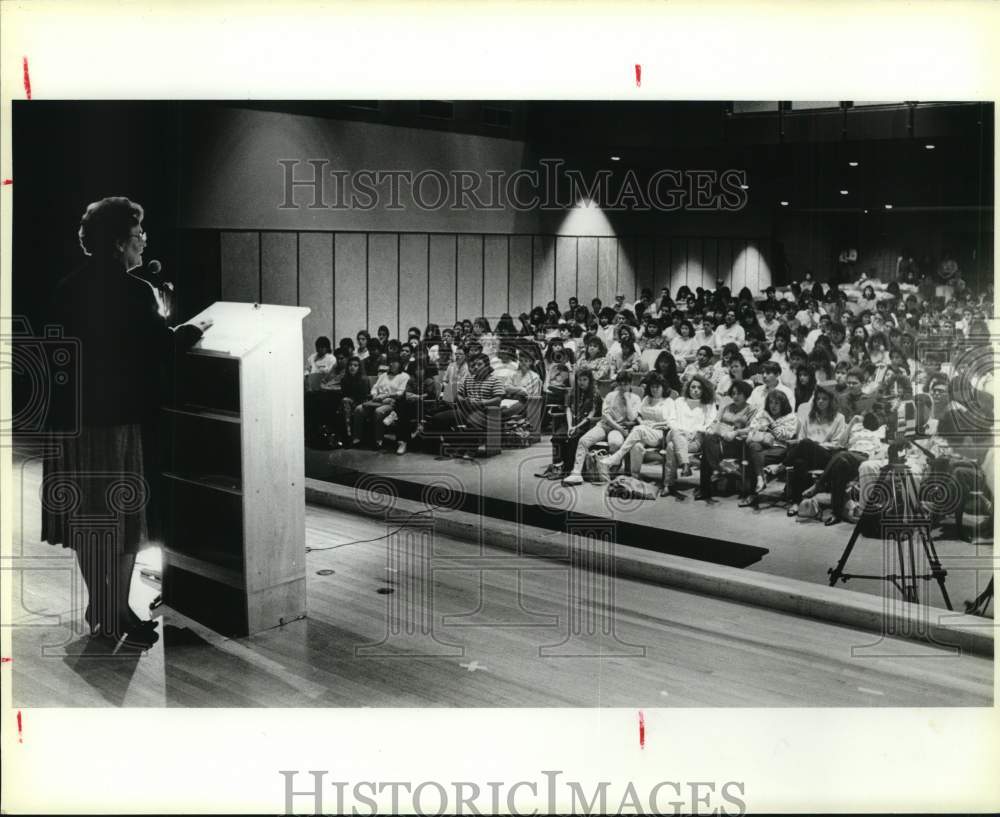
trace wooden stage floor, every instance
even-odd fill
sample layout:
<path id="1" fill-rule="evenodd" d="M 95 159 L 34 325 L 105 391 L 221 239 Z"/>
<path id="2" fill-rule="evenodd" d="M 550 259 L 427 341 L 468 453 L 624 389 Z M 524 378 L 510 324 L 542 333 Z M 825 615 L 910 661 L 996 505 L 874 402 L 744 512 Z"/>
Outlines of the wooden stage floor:
<path id="1" fill-rule="evenodd" d="M 469 461 L 440 459 L 414 450 L 402 456 L 363 449 L 332 451 L 306 450 L 306 476 L 362 489 L 361 496 L 390 484 L 403 497 L 448 507 L 464 492 L 468 506 L 462 509 L 482 514 L 484 527 L 492 516 L 513 520 L 524 518 L 526 524 L 562 531 L 566 512 L 615 522 L 618 542 L 823 585 L 828 584 L 828 569 L 836 565 L 854 528 L 843 523 L 827 527 L 820 522 L 789 519 L 783 507 L 738 508 L 736 496 L 722 497 L 713 505 L 694 501 L 690 489 L 684 502 L 668 496 L 654 500 L 609 500 L 604 486 L 588 483 L 572 488 L 533 476 L 550 462 L 551 450 L 547 440 L 528 448 L 507 450 L 494 457 Z M 994 573 L 992 541 L 974 545 L 956 538 L 934 538 L 942 566 L 948 571 L 945 583 L 955 609 L 962 611 L 964 601 L 976 598 Z M 860 538 L 846 566 L 851 573 L 884 575 L 883 552 L 879 541 Z M 880 581 L 854 579 L 841 586 L 875 595 L 896 594 L 892 587 Z M 945 608 L 937 583 L 931 582 L 919 588 L 922 602 Z M 643 476 L 658 477 L 658 465 L 646 465 Z M 684 480 L 684 486 L 696 486 L 697 470 L 694 479 Z"/>
<path id="2" fill-rule="evenodd" d="M 624 579 L 616 580 L 614 613 L 565 645 L 576 611 L 568 601 L 568 576 L 551 562 L 525 557 L 518 571 L 446 571 L 435 574 L 433 594 L 411 612 L 432 622 L 435 642 L 383 644 L 372 656 L 359 649 L 386 639 L 390 606 L 412 576 L 388 568 L 385 523 L 320 507 L 306 507 L 308 618 L 246 639 L 226 639 L 161 607 L 161 640 L 144 655 L 103 656 L 99 643 L 71 632 L 87 600 L 72 592 L 76 564 L 68 552 L 39 542 L 38 462 L 17 462 L 15 550 L 24 568 L 15 575 L 13 658 L 4 671 L 12 673 L 15 707 L 425 707 L 448 706 L 493 707 L 991 706 L 993 699 L 993 661 L 974 655 L 955 656 L 929 646 L 879 637 L 839 626 Z M 137 573 L 133 583 L 133 606 L 139 611 L 158 591 Z M 450 553 L 479 552 L 479 545 L 445 538 L 434 544 Z M 485 557 L 510 555 L 487 550 Z"/>

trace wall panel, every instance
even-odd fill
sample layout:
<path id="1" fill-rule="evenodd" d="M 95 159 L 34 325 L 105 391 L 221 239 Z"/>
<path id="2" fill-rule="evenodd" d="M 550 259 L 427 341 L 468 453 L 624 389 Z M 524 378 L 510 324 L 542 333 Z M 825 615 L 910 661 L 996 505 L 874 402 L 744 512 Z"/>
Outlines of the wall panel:
<path id="1" fill-rule="evenodd" d="M 456 236 L 432 234 L 430 238 L 430 258 L 428 280 L 430 301 L 429 320 L 442 326 L 455 324 L 457 314 L 456 307 Z M 458 315 L 459 320 L 470 316 Z"/>
<path id="2" fill-rule="evenodd" d="M 457 300 L 459 317 L 473 319 L 483 315 L 484 288 L 483 283 L 483 256 L 484 248 L 482 236 L 463 236 L 458 236 L 458 291 Z M 491 328 L 496 321 L 491 321 Z"/>
<path id="3" fill-rule="evenodd" d="M 425 234 L 402 234 L 400 238 L 399 260 L 400 264 L 399 291 L 399 318 L 401 326 L 406 327 L 413 325 L 420 326 L 422 331 L 429 322 L 428 315 L 428 257 L 429 237 Z"/>
<path id="4" fill-rule="evenodd" d="M 315 337 L 328 336 L 335 347 L 340 339 L 333 336 L 334 305 L 333 234 L 308 232 L 299 234 L 299 305 L 309 307 L 312 312 L 303 320 L 303 341 L 307 354 L 314 350 Z"/>
<path id="5" fill-rule="evenodd" d="M 653 241 L 655 278 L 653 288 L 655 292 L 667 286 L 671 291 L 672 295 L 676 295 L 677 286 L 672 283 L 673 276 L 672 272 L 673 254 L 672 242 L 667 237 L 656 237 Z"/>
<path id="6" fill-rule="evenodd" d="M 335 238 L 334 277 L 335 298 L 334 307 L 334 330 L 338 338 L 349 335 L 353 336 L 362 328 L 368 329 L 374 336 L 377 327 L 367 327 L 367 256 L 366 233 L 338 233 Z"/>
<path id="7" fill-rule="evenodd" d="M 260 235 L 255 232 L 222 232 L 220 236 L 220 288 L 222 300 L 228 301 L 253 303 L 261 301 L 260 286 Z"/>
<path id="8" fill-rule="evenodd" d="M 508 239 L 510 243 L 509 296 L 509 311 L 513 314 L 518 314 L 523 311 L 530 311 L 534 304 L 532 297 L 532 236 L 512 236 Z"/>
<path id="9" fill-rule="evenodd" d="M 401 332 L 405 335 L 406 327 L 399 327 L 398 234 L 389 233 L 379 234 L 373 233 L 368 235 L 368 326 L 375 329 L 380 325 L 385 325 L 389 328 L 391 337 L 400 337 Z"/>
<path id="10" fill-rule="evenodd" d="M 261 298 L 263 303 L 282 305 L 297 305 L 298 298 L 297 287 L 297 233 L 263 232 L 261 236 Z"/>
<path id="11" fill-rule="evenodd" d="M 589 308 L 593 297 L 602 297 L 598 290 L 598 239 L 594 237 L 579 237 L 578 242 L 578 282 L 577 289 L 580 300 Z M 604 306 L 611 306 L 610 302 L 604 300 Z"/>
<path id="12" fill-rule="evenodd" d="M 508 311 L 508 240 L 506 236 L 484 236 L 484 246 L 483 250 L 484 266 L 483 280 L 484 284 L 484 313 L 493 326 L 499 316 Z M 515 319 L 518 313 L 513 312 Z"/>
<path id="13" fill-rule="evenodd" d="M 633 301 L 638 300 L 642 288 L 638 283 L 638 277 L 635 268 L 638 239 L 634 238 L 622 238 L 617 240 L 618 289 L 626 295 L 626 299 Z M 654 292 L 654 296 L 658 293 Z"/>
<path id="14" fill-rule="evenodd" d="M 555 243 L 552 236 L 534 236 L 532 240 L 534 264 L 533 271 L 532 301 L 534 305 L 539 305 L 543 306 L 555 298 Z"/>
<path id="15" fill-rule="evenodd" d="M 570 236 L 560 236 L 555 239 L 555 282 L 555 298 L 564 312 L 568 307 L 568 301 L 570 297 L 579 297 L 577 290 L 577 238 Z"/>
<path id="16" fill-rule="evenodd" d="M 605 305 L 613 305 L 617 291 L 617 264 L 616 253 L 617 239 L 600 237 L 598 241 L 598 270 L 597 293 Z"/>

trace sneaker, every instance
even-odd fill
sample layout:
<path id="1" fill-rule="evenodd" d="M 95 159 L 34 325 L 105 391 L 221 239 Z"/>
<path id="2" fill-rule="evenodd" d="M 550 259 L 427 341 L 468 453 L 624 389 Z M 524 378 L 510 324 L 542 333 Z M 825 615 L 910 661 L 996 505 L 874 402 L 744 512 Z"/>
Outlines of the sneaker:
<path id="1" fill-rule="evenodd" d="M 398 417 L 397 413 L 395 411 L 391 411 L 383 420 L 383 424 L 386 426 L 391 426 L 397 421 Z"/>
<path id="2" fill-rule="evenodd" d="M 407 443 L 402 441 L 398 443 L 396 450 L 396 455 L 404 455 L 407 451 Z"/>
<path id="3" fill-rule="evenodd" d="M 562 484 L 568 486 L 575 485 L 579 485 L 583 483 L 583 479 L 581 474 L 577 473 L 571 473 L 562 480 Z"/>

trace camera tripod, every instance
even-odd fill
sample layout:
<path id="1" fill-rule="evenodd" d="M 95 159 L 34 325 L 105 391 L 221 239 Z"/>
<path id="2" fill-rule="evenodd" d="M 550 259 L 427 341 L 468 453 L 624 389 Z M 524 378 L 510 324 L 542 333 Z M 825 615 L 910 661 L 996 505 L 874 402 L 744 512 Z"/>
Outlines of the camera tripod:
<path id="1" fill-rule="evenodd" d="M 899 590 L 905 601 L 919 603 L 918 581 L 936 580 L 948 610 L 953 610 L 945 585 L 946 572 L 942 567 L 931 534 L 931 519 L 926 510 L 920 506 L 915 479 L 906 464 L 891 462 L 882 468 L 870 495 L 885 500 L 879 524 L 879 533 L 885 546 L 892 549 L 886 555 L 886 567 L 890 559 L 894 560 L 889 572 L 883 575 L 845 573 L 844 568 L 860 536 L 872 536 L 871 531 L 865 532 L 865 525 L 870 524 L 865 507 L 836 566 L 829 569 L 831 587 L 839 580 L 845 582 L 852 578 L 874 579 L 889 582 Z M 930 568 L 930 573 L 918 573 L 915 539 L 919 541 L 919 546 Z"/>

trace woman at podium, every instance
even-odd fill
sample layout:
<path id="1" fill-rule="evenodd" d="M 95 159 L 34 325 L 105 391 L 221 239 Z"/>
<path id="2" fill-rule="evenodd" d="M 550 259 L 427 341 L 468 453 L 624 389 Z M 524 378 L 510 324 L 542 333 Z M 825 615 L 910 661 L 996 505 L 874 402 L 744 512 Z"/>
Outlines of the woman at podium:
<path id="1" fill-rule="evenodd" d="M 77 231 L 86 262 L 57 285 L 50 314 L 78 357 L 79 388 L 69 390 L 53 387 L 49 427 L 53 435 L 55 455 L 45 459 L 42 492 L 42 540 L 74 550 L 88 591 L 89 603 L 84 616 L 90 631 L 142 649 L 157 641 L 153 622 L 141 620 L 129 607 L 129 588 L 137 551 L 149 537 L 151 492 L 146 460 L 154 456 L 149 432 L 161 408 L 161 367 L 171 361 L 177 347 L 185 348 L 198 340 L 211 322 L 170 329 L 160 309 L 149 273 L 159 270 L 159 262 L 142 265 L 148 238 L 142 226 L 144 208 L 124 197 L 109 197 L 88 205 Z"/>

